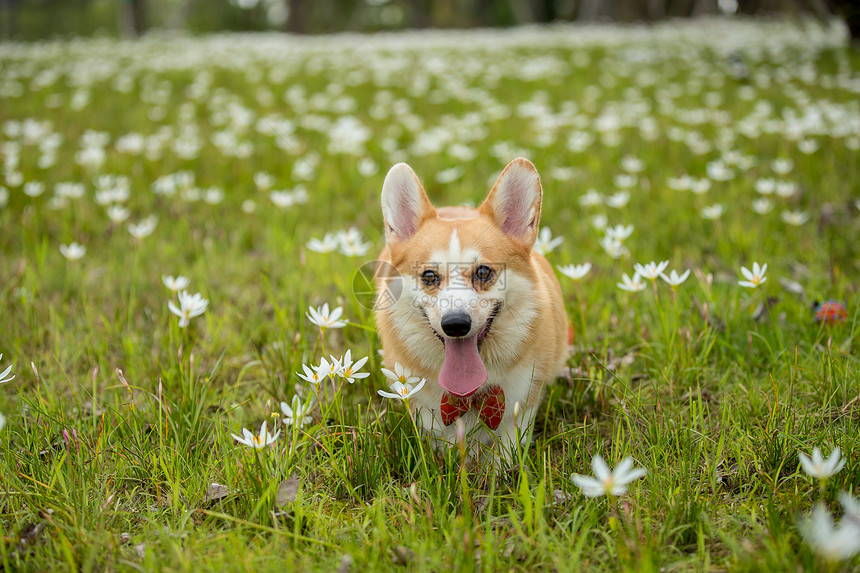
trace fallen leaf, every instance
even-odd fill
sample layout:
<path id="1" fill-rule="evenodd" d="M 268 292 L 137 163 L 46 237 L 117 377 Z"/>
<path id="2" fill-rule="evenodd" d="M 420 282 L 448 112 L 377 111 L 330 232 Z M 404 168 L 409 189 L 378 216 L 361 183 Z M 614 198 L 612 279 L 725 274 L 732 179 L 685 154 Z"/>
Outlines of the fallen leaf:
<path id="1" fill-rule="evenodd" d="M 299 478 L 294 474 L 280 483 L 276 497 L 276 507 L 283 507 L 295 501 L 298 491 L 300 483 Z"/>
<path id="2" fill-rule="evenodd" d="M 394 564 L 404 566 L 408 565 L 414 556 L 414 552 L 410 549 L 402 545 L 398 545 L 392 548 L 391 553 L 392 560 Z"/>
<path id="3" fill-rule="evenodd" d="M 204 503 L 209 503 L 221 500 L 228 496 L 231 492 L 227 486 L 213 482 L 209 486 L 204 497 Z"/>
<path id="4" fill-rule="evenodd" d="M 563 491 L 559 489 L 555 489 L 553 492 L 553 500 L 552 505 L 560 505 L 568 502 L 572 499 L 572 495 Z"/>
<path id="5" fill-rule="evenodd" d="M 337 569 L 337 573 L 350 573 L 352 569 L 353 563 L 353 558 L 348 554 L 344 554 Z"/>
<path id="6" fill-rule="evenodd" d="M 805 288 L 799 282 L 789 279 L 785 277 L 780 277 L 779 282 L 784 289 L 790 293 L 801 297 L 805 302 L 806 298 Z"/>

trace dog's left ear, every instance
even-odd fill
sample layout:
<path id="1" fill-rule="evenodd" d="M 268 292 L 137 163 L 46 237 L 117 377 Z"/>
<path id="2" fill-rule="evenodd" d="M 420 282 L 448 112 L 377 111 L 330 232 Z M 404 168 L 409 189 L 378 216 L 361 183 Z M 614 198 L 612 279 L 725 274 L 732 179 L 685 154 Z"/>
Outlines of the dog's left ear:
<path id="1" fill-rule="evenodd" d="M 542 189 L 538 173 L 534 165 L 528 159 L 518 158 L 508 164 L 499 177 L 488 196 L 480 207 L 479 212 L 492 218 L 506 234 L 532 247 L 537 235 L 541 209 Z"/>
<path id="2" fill-rule="evenodd" d="M 384 180 L 381 197 L 386 239 L 388 244 L 407 240 L 414 234 L 425 219 L 435 216 L 436 212 L 429 200 L 417 176 L 411 168 L 405 163 L 399 163 L 392 167 Z"/>

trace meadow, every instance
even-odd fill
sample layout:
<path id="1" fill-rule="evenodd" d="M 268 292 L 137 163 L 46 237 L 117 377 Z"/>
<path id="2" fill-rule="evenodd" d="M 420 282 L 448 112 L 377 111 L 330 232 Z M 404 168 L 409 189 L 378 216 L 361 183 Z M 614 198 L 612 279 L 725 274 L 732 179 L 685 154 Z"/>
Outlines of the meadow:
<path id="1" fill-rule="evenodd" d="M 190 37 L 158 33 L 137 41 L 96 39 L 0 45 L 0 528 L 0 562 L 5 571 L 471 571 L 856 571 L 860 565 L 860 296 L 860 56 L 846 47 L 842 27 L 811 23 L 714 20 L 643 27 L 586 26 L 295 38 L 273 34 Z M 532 433 L 506 463 L 491 472 L 463 457 L 458 447 L 436 451 L 416 432 L 406 402 L 377 394 L 388 389 L 362 268 L 384 247 L 379 195 L 385 173 L 394 162 L 408 161 L 437 205 L 481 202 L 504 165 L 520 155 L 536 163 L 545 190 L 540 247 L 559 274 L 571 325 L 569 372 L 549 387 Z M 610 495 L 580 487 L 597 454 L 612 468 L 628 457 L 646 474 Z M 349 350 L 353 371 L 369 375 L 346 380 L 343 357 Z M 802 463 L 817 447 L 833 463 Z M 667 261 L 665 280 L 643 265 Z M 322 360 L 337 373 L 312 381 Z"/>

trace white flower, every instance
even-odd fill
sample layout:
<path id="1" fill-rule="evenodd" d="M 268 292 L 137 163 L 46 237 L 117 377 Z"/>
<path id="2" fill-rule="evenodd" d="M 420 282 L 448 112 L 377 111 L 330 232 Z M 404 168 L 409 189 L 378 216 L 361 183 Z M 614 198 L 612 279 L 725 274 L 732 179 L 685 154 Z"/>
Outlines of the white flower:
<path id="1" fill-rule="evenodd" d="M 309 250 L 320 253 L 328 253 L 333 251 L 338 248 L 339 243 L 335 235 L 331 233 L 327 233 L 322 240 L 316 238 L 312 238 L 307 242 L 306 246 Z"/>
<path id="2" fill-rule="evenodd" d="M 684 282 L 689 276 L 690 270 L 688 269 L 683 273 L 679 276 L 675 270 L 672 270 L 669 276 L 664 273 L 660 273 L 660 277 L 672 287 L 678 286 Z"/>
<path id="3" fill-rule="evenodd" d="M 615 208 L 621 208 L 626 206 L 630 198 L 630 193 L 627 191 L 620 191 L 608 197 L 607 197 L 605 201 L 608 206 Z"/>
<path id="4" fill-rule="evenodd" d="M 621 168 L 626 171 L 631 173 L 635 173 L 640 172 L 645 168 L 644 162 L 640 159 L 632 155 L 628 155 L 622 158 L 621 164 Z"/>
<path id="5" fill-rule="evenodd" d="M 304 374 L 296 372 L 296 375 L 302 379 L 313 384 L 318 384 L 326 378 L 330 369 L 329 363 L 322 357 L 320 365 L 316 366 L 309 366 L 302 363 Z"/>
<path id="6" fill-rule="evenodd" d="M 318 372 L 324 377 L 328 377 L 334 382 L 335 376 L 339 376 L 342 369 L 341 360 L 332 356 L 330 362 L 323 358 L 321 358 L 321 362 L 318 368 Z"/>
<path id="7" fill-rule="evenodd" d="M 712 183 L 710 179 L 706 178 L 702 178 L 698 179 L 691 179 L 689 190 L 695 194 L 701 195 L 708 192 L 710 190 Z"/>
<path id="8" fill-rule="evenodd" d="M 418 384 L 414 388 L 409 384 L 405 384 L 398 381 L 394 382 L 389 388 L 394 392 L 386 392 L 382 390 L 378 390 L 379 395 L 386 398 L 395 399 L 406 400 L 419 391 L 420 391 L 426 382 L 426 379 L 422 378 Z"/>
<path id="9" fill-rule="evenodd" d="M 0 412 L 0 431 L 5 425 L 5 417 Z"/>
<path id="10" fill-rule="evenodd" d="M 831 477 L 837 473 L 844 467 L 846 460 L 841 457 L 840 447 L 836 447 L 825 461 L 819 448 L 814 448 L 811 459 L 804 453 L 799 453 L 799 457 L 803 470 L 808 475 L 820 479 L 826 479 Z"/>
<path id="11" fill-rule="evenodd" d="M 600 455 L 594 455 L 592 462 L 592 467 L 596 478 L 575 474 L 571 475 L 571 480 L 579 487 L 587 497 L 595 497 L 608 494 L 619 497 L 628 491 L 627 484 L 646 475 L 647 471 L 642 468 L 633 469 L 633 459 L 629 457 L 623 459 L 612 472 Z"/>
<path id="12" fill-rule="evenodd" d="M 777 159 L 772 162 L 771 165 L 772 170 L 779 175 L 785 175 L 792 171 L 794 167 L 794 163 L 791 159 L 785 158 Z"/>
<path id="13" fill-rule="evenodd" d="M 29 181 L 24 184 L 23 192 L 30 197 L 36 197 L 40 195 L 44 192 L 45 188 L 45 184 L 41 182 L 37 181 Z"/>
<path id="14" fill-rule="evenodd" d="M 282 401 L 279 405 L 284 416 L 283 423 L 289 426 L 298 425 L 299 428 L 312 421 L 312 417 L 310 413 L 314 406 L 314 402 L 310 400 L 304 404 L 298 395 L 294 395 L 290 405 Z"/>
<path id="15" fill-rule="evenodd" d="M 130 211 L 126 208 L 120 205 L 110 205 L 106 210 L 108 217 L 112 222 L 116 223 L 120 223 L 126 220 L 130 215 Z"/>
<path id="16" fill-rule="evenodd" d="M 807 222 L 809 218 L 808 212 L 800 211 L 790 211 L 786 210 L 781 213 L 781 217 L 783 221 L 790 225 L 795 226 L 800 226 Z"/>
<path id="17" fill-rule="evenodd" d="M 306 315 L 311 322 L 321 328 L 341 328 L 347 325 L 347 320 L 340 320 L 343 310 L 341 306 L 337 307 L 330 311 L 328 303 L 324 303 L 320 308 L 309 307 Z"/>
<path id="18" fill-rule="evenodd" d="M 679 177 L 669 177 L 666 182 L 666 185 L 671 189 L 679 191 L 685 191 L 690 189 L 692 184 L 693 178 L 685 174 Z"/>
<path id="19" fill-rule="evenodd" d="M 777 196 L 784 198 L 789 198 L 795 195 L 798 191 L 798 187 L 795 182 L 787 181 L 781 181 L 776 184 L 776 192 Z"/>
<path id="20" fill-rule="evenodd" d="M 647 287 L 639 273 L 634 273 L 632 280 L 625 272 L 622 277 L 622 283 L 617 283 L 617 287 L 628 292 L 638 292 L 643 290 Z"/>
<path id="21" fill-rule="evenodd" d="M 171 312 L 180 318 L 179 327 L 184 328 L 188 326 L 191 318 L 201 315 L 206 311 L 209 301 L 203 298 L 199 292 L 192 295 L 185 291 L 181 291 L 178 296 L 180 305 L 177 307 L 173 301 L 168 301 L 168 307 Z"/>
<path id="22" fill-rule="evenodd" d="M 594 189 L 589 189 L 585 194 L 579 197 L 579 204 L 585 207 L 600 205 L 603 201 L 603 196 Z"/>
<path id="23" fill-rule="evenodd" d="M 545 255 L 551 252 L 563 242 L 563 237 L 557 237 L 553 238 L 551 230 L 547 227 L 543 227 L 541 230 L 539 235 L 535 241 L 533 248 L 541 255 Z"/>
<path id="24" fill-rule="evenodd" d="M 628 252 L 628 250 L 620 240 L 605 235 L 599 242 L 601 246 L 608 255 L 614 259 L 618 259 L 619 258 Z"/>
<path id="25" fill-rule="evenodd" d="M 761 284 L 767 280 L 765 276 L 767 268 L 767 264 L 760 266 L 758 262 L 754 262 L 752 271 L 743 266 L 740 271 L 746 280 L 738 281 L 738 285 L 750 288 L 756 288 Z"/>
<path id="26" fill-rule="evenodd" d="M 605 235 L 610 238 L 622 241 L 628 238 L 632 233 L 635 227 L 631 224 L 626 226 L 618 224 L 613 227 L 610 227 L 605 230 Z"/>
<path id="27" fill-rule="evenodd" d="M 190 284 L 190 280 L 186 277 L 180 275 L 175 277 L 171 276 L 166 276 L 162 275 L 162 281 L 165 287 L 166 287 L 173 292 L 178 292 L 187 288 Z"/>
<path id="28" fill-rule="evenodd" d="M 812 139 L 804 139 L 798 142 L 798 149 L 803 153 L 808 155 L 813 153 L 819 149 L 819 144 L 816 140 Z"/>
<path id="29" fill-rule="evenodd" d="M 840 503 L 842 504 L 846 516 L 854 520 L 860 525 L 860 499 L 854 497 L 847 492 L 842 492 L 839 496 Z"/>
<path id="30" fill-rule="evenodd" d="M 771 178 L 759 178 L 755 183 L 755 189 L 759 194 L 766 195 L 770 195 L 775 191 L 776 187 L 776 181 Z"/>
<path id="31" fill-rule="evenodd" d="M 152 234 L 157 224 L 157 216 L 151 216 L 142 220 L 138 223 L 129 223 L 128 228 L 129 233 L 135 238 L 140 240 Z"/>
<path id="32" fill-rule="evenodd" d="M 257 172 L 254 176 L 254 180 L 255 184 L 260 191 L 265 191 L 271 188 L 274 183 L 274 178 L 269 174 L 265 172 Z"/>
<path id="33" fill-rule="evenodd" d="M 275 434 L 271 434 L 267 431 L 267 427 L 266 421 L 263 421 L 258 437 L 246 428 L 242 428 L 243 436 L 241 437 L 235 434 L 230 435 L 238 442 L 246 446 L 256 449 L 262 449 L 270 445 L 276 441 L 280 434 L 280 429 Z"/>
<path id="34" fill-rule="evenodd" d="M 288 208 L 295 204 L 295 199 L 292 192 L 283 190 L 273 190 L 269 195 L 272 202 L 279 208 Z"/>
<path id="35" fill-rule="evenodd" d="M 338 231 L 336 235 L 336 239 L 339 245 L 339 249 L 342 254 L 352 257 L 365 255 L 372 245 L 369 241 L 364 243 L 360 232 L 356 227 L 352 227 L 345 231 Z"/>
<path id="36" fill-rule="evenodd" d="M 62 244 L 59 248 L 63 256 L 68 260 L 73 261 L 78 260 L 84 256 L 86 252 L 86 248 L 76 242 L 73 242 L 68 245 Z"/>
<path id="37" fill-rule="evenodd" d="M 715 204 L 702 208 L 701 212 L 701 216 L 706 219 L 713 220 L 719 219 L 723 215 L 724 211 L 724 207 L 720 203 L 715 203 Z"/>
<path id="38" fill-rule="evenodd" d="M 353 363 L 351 356 L 351 350 L 347 350 L 347 351 L 340 361 L 341 366 L 338 375 L 352 384 L 357 379 L 362 379 L 367 377 L 371 374 L 364 372 L 359 372 L 369 358 L 366 356 L 358 360 Z"/>
<path id="39" fill-rule="evenodd" d="M 402 366 L 399 362 L 395 362 L 394 372 L 382 367 L 381 372 L 393 383 L 399 383 L 408 385 L 412 385 L 416 383 L 421 379 L 417 376 L 412 376 L 412 372 L 410 368 Z"/>
<path id="40" fill-rule="evenodd" d="M 839 524 L 835 525 L 832 516 L 823 503 L 819 502 L 813 510 L 811 515 L 801 520 L 798 528 L 806 543 L 826 559 L 832 561 L 849 560 L 860 552 L 860 523 L 850 516 L 844 517 Z"/>
<path id="41" fill-rule="evenodd" d="M 0 383 L 5 383 L 10 381 L 15 378 L 15 375 L 9 376 L 12 369 L 13 365 L 10 364 L 5 370 L 0 373 Z M 0 360 L 2 360 L 2 353 L 0 353 Z"/>
<path id="42" fill-rule="evenodd" d="M 644 265 L 638 263 L 634 264 L 634 269 L 637 274 L 644 278 L 654 281 L 659 277 L 668 266 L 670 260 L 666 260 L 658 263 L 653 261 Z"/>
<path id="43" fill-rule="evenodd" d="M 360 231 L 355 227 L 351 227 L 346 230 L 341 230 L 336 233 L 336 236 L 339 243 L 358 243 L 363 240 Z"/>
<path id="44" fill-rule="evenodd" d="M 368 252 L 372 245 L 369 241 L 365 243 L 344 243 L 340 245 L 340 252 L 345 255 L 350 257 L 363 256 Z"/>
<path id="45" fill-rule="evenodd" d="M 458 166 L 445 170 L 441 171 L 436 174 L 436 181 L 441 184 L 446 184 L 454 181 L 460 178 L 464 173 L 463 167 Z"/>
<path id="46" fill-rule="evenodd" d="M 591 219 L 591 223 L 594 228 L 599 231 L 603 230 L 606 228 L 608 220 L 606 215 L 602 214 L 595 214 Z"/>
<path id="47" fill-rule="evenodd" d="M 365 177 L 369 177 L 373 175 L 378 171 L 378 167 L 376 163 L 370 158 L 364 158 L 359 161 L 357 165 L 357 169 L 360 174 Z"/>
<path id="48" fill-rule="evenodd" d="M 563 266 L 557 265 L 557 268 L 562 274 L 575 281 L 579 281 L 587 275 L 591 268 L 591 262 L 587 262 L 579 265 L 572 265 Z"/>
<path id="49" fill-rule="evenodd" d="M 638 177 L 634 175 L 628 174 L 617 174 L 613 179 L 615 186 L 621 189 L 627 189 L 631 188 L 636 185 L 638 181 Z"/>
<path id="50" fill-rule="evenodd" d="M 735 177 L 735 172 L 723 161 L 719 159 L 708 163 L 706 167 L 707 175 L 712 181 L 727 181 Z"/>
<path id="51" fill-rule="evenodd" d="M 769 199 L 765 198 L 760 198 L 752 201 L 752 207 L 753 211 L 759 214 L 765 214 L 771 211 L 773 207 L 772 203 Z"/>

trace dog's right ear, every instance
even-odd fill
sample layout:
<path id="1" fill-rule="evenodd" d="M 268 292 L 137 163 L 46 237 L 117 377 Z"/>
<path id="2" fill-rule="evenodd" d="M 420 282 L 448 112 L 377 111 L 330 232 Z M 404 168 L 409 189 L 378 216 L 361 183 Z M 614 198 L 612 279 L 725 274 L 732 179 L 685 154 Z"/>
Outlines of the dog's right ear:
<path id="1" fill-rule="evenodd" d="M 384 220 L 386 240 L 389 244 L 399 241 L 407 240 L 415 233 L 424 219 L 435 216 L 436 212 L 429 200 L 417 176 L 411 168 L 405 163 L 400 163 L 393 166 L 385 177 L 381 194 L 382 208 Z"/>

